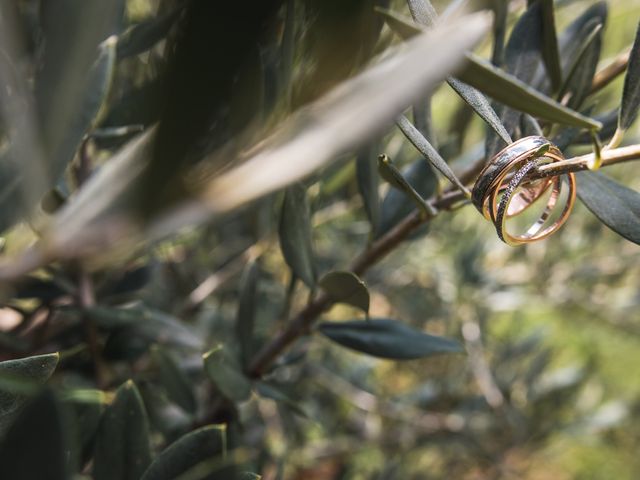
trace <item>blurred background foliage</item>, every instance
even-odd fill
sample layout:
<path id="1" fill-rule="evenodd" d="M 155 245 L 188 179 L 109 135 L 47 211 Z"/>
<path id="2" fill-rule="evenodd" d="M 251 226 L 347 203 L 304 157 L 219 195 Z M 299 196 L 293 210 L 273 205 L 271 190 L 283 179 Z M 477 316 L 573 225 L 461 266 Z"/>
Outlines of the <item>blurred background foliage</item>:
<path id="1" fill-rule="evenodd" d="M 65 435 L 73 446 L 68 468 L 79 478 L 139 478 L 145 468 L 123 466 L 115 445 L 104 442 L 125 434 L 124 449 L 148 465 L 151 455 L 128 430 L 118 407 L 135 405 L 142 412 L 129 419 L 134 432 L 147 414 L 154 453 L 206 424 L 226 424 L 226 430 L 197 431 L 205 439 L 222 436 L 243 470 L 259 473 L 264 479 L 511 478 L 544 479 L 633 479 L 640 473 L 640 375 L 635 367 L 640 361 L 640 257 L 637 246 L 613 233 L 579 203 L 566 226 L 549 240 L 513 249 L 499 242 L 492 227 L 471 207 L 443 213 L 366 273 L 371 317 L 393 318 L 431 334 L 460 339 L 469 354 L 444 355 L 403 362 L 379 359 L 344 349 L 317 333 L 300 338 L 260 383 L 236 377 L 223 349 L 238 351 L 242 367 L 290 316 L 305 307 L 311 285 L 325 272 L 344 269 L 370 241 L 374 214 L 365 211 L 359 191 L 355 158 L 326 168 L 305 181 L 312 229 L 313 268 L 295 281 L 287 265 L 305 259 L 284 260 L 278 238 L 287 227 L 279 218 L 283 192 L 277 192 L 219 221 L 119 255 L 109 267 L 63 262 L 48 265 L 4 293 L 7 306 L 0 311 L 0 354 L 2 361 L 60 350 L 58 366 L 49 381 L 70 420 Z M 107 98 L 72 169 L 46 197 L 53 211 L 85 178 L 83 154 L 98 171 L 113 153 L 142 129 L 160 120 L 151 179 L 138 190 L 141 219 L 153 215 L 158 204 L 178 199 L 190 185 L 174 173 L 185 165 L 206 177 L 229 166 L 222 163 L 198 164 L 203 152 L 212 152 L 231 139 L 249 145 L 261 128 L 236 136 L 241 125 L 273 122 L 322 95 L 399 40 L 372 9 L 373 3 L 409 15 L 405 1 L 305 1 L 288 67 L 276 50 L 286 32 L 286 9 L 271 1 L 246 18 L 224 16 L 242 10 L 228 2 L 214 2 L 223 12 L 212 21 L 205 1 L 186 21 L 214 23 L 187 41 L 199 46 L 191 53 L 203 62 L 175 55 L 168 67 L 164 51 L 177 41 L 181 2 L 173 0 L 127 0 L 116 51 L 117 62 Z M 470 161 L 463 156 L 485 138 L 486 127 L 445 84 L 432 94 L 432 131 L 441 155 L 456 167 Z M 631 46 L 640 16 L 639 0 L 610 0 L 600 65 Z M 397 129 L 392 129 L 370 151 L 387 153 L 401 169 L 420 157 Z M 378 233 L 386 231 L 413 207 L 383 184 Z M 559 32 L 595 2 L 583 0 L 557 0 L 556 19 Z M 16 252 L 35 238 L 28 225 L 17 224 L 3 236 L 5 253 Z M 622 76 L 594 96 L 598 114 L 619 106 Z M 640 189 L 640 180 L 632 163 L 606 169 L 630 188 Z M 363 319 L 359 308 L 340 304 L 321 316 L 324 321 Z M 142 43 L 130 25 L 154 25 L 160 42 Z M 506 23 L 511 30 L 528 2 L 512 0 Z M 54 431 L 49 416 L 36 426 L 16 422 L 13 430 Z M 35 0 L 18 1 L 25 19 L 37 22 Z M 191 94 L 173 95 L 192 76 L 200 77 Z M 438 189 L 432 176 L 416 189 L 426 197 Z M 0 376 L 1 388 L 27 388 L 10 375 Z M 142 478 L 172 478 L 154 463 Z M 27 438 L 28 451 L 35 456 L 50 448 L 55 438 L 43 447 Z M 247 317 L 255 334 L 248 339 L 236 330 Z M 640 132 L 635 125 L 625 136 L 625 143 L 640 143 Z M 277 17 L 268 30 L 258 29 L 263 14 Z M 48 412 L 47 398 L 38 397 L 32 411 Z M 566 156 L 590 151 L 590 145 L 570 146 Z M 492 46 L 487 38 L 476 51 L 489 58 Z M 235 57 L 233 48 L 247 44 L 246 58 Z M 226 93 L 204 100 L 199 89 Z M 439 13 L 455 2 L 433 1 Z M 292 196 L 292 219 L 303 201 Z M 223 67 L 240 72 L 237 76 L 219 76 Z M 24 47 L 38 54 L 38 38 Z M 467 122 L 471 126 L 460 139 L 458 126 Z M 290 92 L 283 91 L 289 76 L 295 80 Z M 206 123 L 214 110 L 218 123 Z M 225 472 L 208 478 L 232 478 Z M 139 29 L 145 40 L 154 35 Z"/>

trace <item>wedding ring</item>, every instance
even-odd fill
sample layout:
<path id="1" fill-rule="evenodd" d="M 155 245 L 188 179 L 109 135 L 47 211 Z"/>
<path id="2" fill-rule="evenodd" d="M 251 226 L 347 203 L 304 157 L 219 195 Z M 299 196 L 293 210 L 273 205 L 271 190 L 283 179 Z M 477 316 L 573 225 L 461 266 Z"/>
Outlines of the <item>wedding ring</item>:
<path id="1" fill-rule="evenodd" d="M 494 223 L 499 238 L 509 245 L 517 245 L 540 240 L 547 237 L 559 229 L 567 219 L 575 202 L 576 190 L 574 173 L 567 174 L 568 196 L 563 209 L 558 218 L 552 224 L 546 225 L 560 198 L 563 186 L 562 177 L 556 177 L 527 181 L 527 174 L 540 164 L 565 160 L 559 149 L 543 137 L 535 136 L 521 139 L 508 146 L 497 154 L 493 158 L 481 172 L 472 192 L 472 201 L 476 207 L 486 218 Z M 506 220 L 523 212 L 545 194 L 551 188 L 545 208 L 538 218 L 523 234 L 514 235 L 506 230 Z"/>

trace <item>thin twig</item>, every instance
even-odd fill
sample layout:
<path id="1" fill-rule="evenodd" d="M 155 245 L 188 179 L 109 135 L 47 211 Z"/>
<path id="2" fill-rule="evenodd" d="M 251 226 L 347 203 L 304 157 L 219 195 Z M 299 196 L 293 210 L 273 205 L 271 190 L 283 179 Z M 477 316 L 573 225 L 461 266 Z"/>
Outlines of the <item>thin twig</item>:
<path id="1" fill-rule="evenodd" d="M 98 331 L 95 323 L 89 315 L 85 313 L 82 316 L 82 321 L 89 350 L 94 366 L 97 385 L 102 389 L 106 384 L 106 373 L 105 366 L 102 360 L 101 350 L 98 338 Z M 95 306 L 95 298 L 93 286 L 93 282 L 89 273 L 81 267 L 78 282 L 78 287 L 77 300 L 82 309 L 86 309 Z"/>
<path id="2" fill-rule="evenodd" d="M 590 94 L 593 94 L 599 91 L 608 85 L 627 69 L 630 55 L 630 50 L 628 50 L 618 55 L 605 67 L 602 70 L 598 71 L 594 77 L 591 88 Z"/>

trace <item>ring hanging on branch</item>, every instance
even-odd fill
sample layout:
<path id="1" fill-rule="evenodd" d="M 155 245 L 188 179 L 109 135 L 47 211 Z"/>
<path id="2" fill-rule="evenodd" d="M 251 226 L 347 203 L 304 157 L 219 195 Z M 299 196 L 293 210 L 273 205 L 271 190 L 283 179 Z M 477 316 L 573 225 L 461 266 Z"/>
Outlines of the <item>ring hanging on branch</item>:
<path id="1" fill-rule="evenodd" d="M 494 223 L 499 238 L 508 244 L 513 246 L 543 239 L 557 231 L 567 219 L 574 205 L 576 193 L 575 178 L 574 173 L 567 173 L 567 182 L 563 183 L 561 175 L 533 180 L 527 177 L 528 173 L 545 164 L 564 161 L 564 157 L 559 149 L 542 136 L 530 136 L 514 142 L 495 155 L 480 173 L 472 191 L 472 202 L 483 216 Z M 528 227 L 524 233 L 512 234 L 506 228 L 506 219 L 520 215 L 551 189 L 551 193 L 542 212 L 532 225 Z M 562 212 L 550 223 L 549 221 L 560 199 L 565 185 L 568 185 L 568 192 Z"/>

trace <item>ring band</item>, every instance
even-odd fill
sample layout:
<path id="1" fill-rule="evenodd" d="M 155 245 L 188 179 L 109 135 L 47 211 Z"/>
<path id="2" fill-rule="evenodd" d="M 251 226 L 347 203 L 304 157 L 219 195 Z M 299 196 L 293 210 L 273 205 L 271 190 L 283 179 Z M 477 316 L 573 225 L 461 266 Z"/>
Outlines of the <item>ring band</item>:
<path id="1" fill-rule="evenodd" d="M 576 190 L 574 173 L 567 173 L 569 195 L 559 218 L 549 226 L 545 226 L 561 195 L 563 184 L 561 177 L 555 177 L 538 180 L 534 182 L 525 182 L 528 173 L 541 163 L 547 161 L 555 162 L 564 160 L 562 153 L 558 148 L 543 137 L 535 136 L 521 139 L 508 146 L 493 157 L 481 172 L 472 191 L 472 201 L 478 210 L 489 220 L 493 222 L 500 239 L 511 246 L 540 240 L 547 237 L 559 229 L 567 219 L 575 202 Z M 506 220 L 523 212 L 548 191 L 553 187 L 544 210 L 537 220 L 522 235 L 512 235 L 506 229 Z M 498 200 L 500 193 L 502 197 Z"/>

